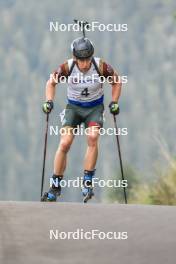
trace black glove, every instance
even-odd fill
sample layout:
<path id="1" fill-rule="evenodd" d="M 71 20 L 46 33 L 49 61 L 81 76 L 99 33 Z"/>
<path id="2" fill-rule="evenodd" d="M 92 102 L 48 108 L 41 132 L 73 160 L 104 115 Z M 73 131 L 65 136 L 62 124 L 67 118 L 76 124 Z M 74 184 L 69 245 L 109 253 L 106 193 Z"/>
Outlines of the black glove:
<path id="1" fill-rule="evenodd" d="M 113 102 L 113 101 L 109 104 L 110 112 L 110 113 L 114 115 L 118 115 L 120 113 L 120 109 L 118 103 L 117 102 Z"/>
<path id="2" fill-rule="evenodd" d="M 43 104 L 42 108 L 43 112 L 47 114 L 51 112 L 54 106 L 54 105 L 52 100 L 49 100 L 44 103 Z"/>

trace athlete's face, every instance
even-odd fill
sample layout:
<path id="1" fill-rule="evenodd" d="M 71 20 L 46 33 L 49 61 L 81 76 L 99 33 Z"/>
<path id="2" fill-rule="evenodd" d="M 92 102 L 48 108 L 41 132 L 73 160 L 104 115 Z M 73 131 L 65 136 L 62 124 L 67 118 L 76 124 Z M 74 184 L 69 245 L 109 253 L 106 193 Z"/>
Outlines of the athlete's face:
<path id="1" fill-rule="evenodd" d="M 80 70 L 80 71 L 85 72 L 87 72 L 89 69 L 91 65 L 91 59 L 90 58 L 88 59 L 81 60 L 77 59 L 77 63 Z"/>

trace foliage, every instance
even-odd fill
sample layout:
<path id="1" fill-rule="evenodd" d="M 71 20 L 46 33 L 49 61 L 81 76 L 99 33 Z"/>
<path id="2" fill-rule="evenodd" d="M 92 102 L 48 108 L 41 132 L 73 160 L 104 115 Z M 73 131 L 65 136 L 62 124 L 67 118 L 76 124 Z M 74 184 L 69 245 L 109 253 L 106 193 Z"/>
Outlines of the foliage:
<path id="1" fill-rule="evenodd" d="M 135 173 L 133 170 L 133 174 L 129 173 L 125 174 L 127 178 L 131 177 L 131 181 L 127 192 L 128 194 L 128 202 L 130 203 L 137 204 L 141 204 L 164 205 L 176 205 L 176 163 L 175 161 L 175 166 L 169 167 L 167 171 L 163 174 L 158 170 L 157 172 L 156 179 L 150 183 L 146 184 L 136 181 Z M 107 195 L 108 193 L 107 197 L 108 201 L 114 202 L 116 201 L 121 202 L 119 203 L 124 202 L 124 198 L 122 194 L 123 193 L 119 194 L 119 190 L 116 188 L 112 189 L 114 190 L 108 190 Z"/>

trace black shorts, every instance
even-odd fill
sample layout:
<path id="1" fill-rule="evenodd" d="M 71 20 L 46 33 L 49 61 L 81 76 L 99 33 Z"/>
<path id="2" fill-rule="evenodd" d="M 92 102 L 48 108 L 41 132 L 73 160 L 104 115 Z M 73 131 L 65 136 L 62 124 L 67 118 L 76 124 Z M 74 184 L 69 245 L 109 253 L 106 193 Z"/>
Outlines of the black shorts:
<path id="1" fill-rule="evenodd" d="M 104 105 L 102 104 L 96 106 L 90 107 L 83 107 L 71 104 L 67 104 L 66 107 L 66 108 L 61 115 L 62 117 L 62 127 L 68 126 L 74 128 L 78 126 L 82 123 L 85 125 L 85 128 L 92 126 L 97 126 L 102 127 L 103 125 L 103 121 Z"/>

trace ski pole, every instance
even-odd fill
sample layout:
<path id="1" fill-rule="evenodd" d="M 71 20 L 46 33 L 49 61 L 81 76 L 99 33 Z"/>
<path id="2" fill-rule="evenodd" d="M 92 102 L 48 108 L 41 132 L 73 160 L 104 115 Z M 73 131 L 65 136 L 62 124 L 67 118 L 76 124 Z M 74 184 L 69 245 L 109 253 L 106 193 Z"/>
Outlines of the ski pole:
<path id="1" fill-rule="evenodd" d="M 43 192 L 44 179 L 45 171 L 45 166 L 46 156 L 47 146 L 48 130 L 49 117 L 49 113 L 47 113 L 46 118 L 46 123 L 45 138 L 44 145 L 43 160 L 43 165 L 42 172 L 41 187 L 41 198 L 43 194 Z"/>
<path id="2" fill-rule="evenodd" d="M 120 164 L 121 174 L 122 179 L 124 182 L 124 176 L 123 167 L 121 154 L 120 145 L 118 134 L 117 124 L 116 120 L 116 116 L 114 114 L 113 116 L 114 124 L 116 132 L 116 136 L 117 144 L 118 151 Z M 127 198 L 126 189 L 127 188 L 123 187 L 124 194 L 125 204 L 127 204 Z"/>

